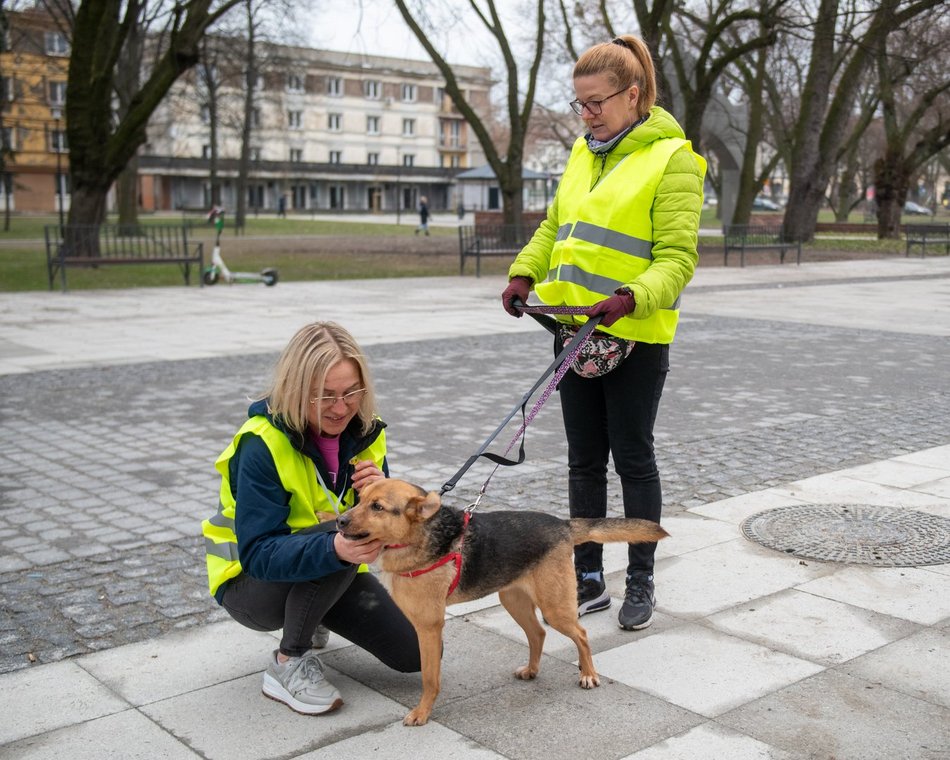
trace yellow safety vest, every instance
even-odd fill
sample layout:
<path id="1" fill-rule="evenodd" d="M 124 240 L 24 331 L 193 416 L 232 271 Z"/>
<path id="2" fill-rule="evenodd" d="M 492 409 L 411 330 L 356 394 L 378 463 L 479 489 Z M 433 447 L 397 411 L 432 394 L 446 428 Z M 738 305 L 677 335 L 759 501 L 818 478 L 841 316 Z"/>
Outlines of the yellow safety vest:
<path id="1" fill-rule="evenodd" d="M 539 300 L 548 305 L 589 305 L 608 297 L 646 270 L 652 262 L 653 234 L 651 210 L 656 192 L 670 158 L 678 150 L 691 144 L 683 138 L 668 138 L 657 140 L 627 155 L 592 187 L 603 157 L 591 153 L 582 137 L 575 143 L 558 191 L 558 228 L 546 279 L 535 286 Z M 622 318 L 603 331 L 630 340 L 664 344 L 672 342 L 678 321 L 680 301 L 678 297 L 674 303 L 665 304 L 652 315 L 644 319 Z"/>
<path id="2" fill-rule="evenodd" d="M 210 592 L 213 597 L 220 585 L 241 573 L 234 519 L 236 504 L 230 484 L 229 462 L 234 455 L 242 437 L 249 432 L 260 436 L 267 446 L 274 460 L 282 487 L 290 493 L 288 525 L 292 533 L 337 516 L 331 497 L 318 482 L 316 468 L 312 460 L 293 446 L 287 436 L 277 428 L 264 416 L 256 416 L 249 419 L 236 434 L 232 442 L 218 458 L 215 465 L 222 478 L 219 496 L 219 508 L 216 514 L 202 522 L 202 529 L 205 539 L 207 568 Z M 377 438 L 364 450 L 357 455 L 359 459 L 371 459 L 382 469 L 386 453 L 385 431 L 381 429 Z M 344 511 L 356 503 L 356 494 L 352 486 L 344 493 L 339 505 L 339 510 Z M 360 570 L 366 572 L 366 567 L 361 565 Z"/>

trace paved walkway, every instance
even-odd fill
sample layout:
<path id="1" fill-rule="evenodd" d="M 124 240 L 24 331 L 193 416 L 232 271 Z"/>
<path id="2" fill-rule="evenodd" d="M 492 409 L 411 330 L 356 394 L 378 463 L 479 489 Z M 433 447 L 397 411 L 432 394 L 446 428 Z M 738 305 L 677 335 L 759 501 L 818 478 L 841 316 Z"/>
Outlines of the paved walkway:
<path id="1" fill-rule="evenodd" d="M 306 719 L 259 695 L 260 673 L 276 637 L 245 630 L 222 615 L 204 593 L 197 524 L 214 506 L 216 485 L 210 463 L 234 429 L 278 350 L 305 320 L 338 318 L 364 343 L 379 381 L 382 409 L 391 426 L 395 473 L 435 489 L 470 454 L 544 367 L 550 347 L 533 322 L 507 318 L 497 305 L 500 278 L 453 278 L 98 292 L 3 294 L 0 312 L 0 757 L 143 758 L 379 757 L 566 758 L 950 758 L 950 563 L 888 568 L 803 559 L 748 541 L 738 526 L 752 514 L 787 505 L 872 505 L 931 518 L 928 548 L 947 556 L 950 510 L 950 344 L 950 259 L 929 258 L 700 270 L 689 289 L 657 432 L 669 532 L 658 553 L 656 623 L 638 634 L 619 631 L 614 618 L 623 587 L 623 547 L 607 551 L 613 610 L 585 617 L 603 685 L 590 693 L 578 689 L 571 642 L 551 631 L 539 680 L 522 684 L 509 675 L 527 654 L 521 633 L 492 598 L 448 610 L 442 695 L 428 727 L 408 730 L 400 720 L 419 694 L 419 676 L 392 673 L 335 635 L 323 660 L 347 704 L 334 715 Z M 486 506 L 535 507 L 563 513 L 564 450 L 555 395 L 529 430 L 527 464 L 496 475 Z M 457 498 L 474 492 L 489 470 L 473 468 Z M 893 528 L 868 525 L 872 540 Z"/>

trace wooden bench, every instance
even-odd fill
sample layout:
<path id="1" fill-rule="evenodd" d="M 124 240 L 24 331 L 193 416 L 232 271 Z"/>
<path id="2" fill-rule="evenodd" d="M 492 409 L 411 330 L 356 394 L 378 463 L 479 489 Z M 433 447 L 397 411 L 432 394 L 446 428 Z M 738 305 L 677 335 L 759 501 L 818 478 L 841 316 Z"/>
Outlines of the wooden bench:
<path id="1" fill-rule="evenodd" d="M 185 284 L 189 286 L 192 266 L 196 267 L 199 286 L 203 285 L 204 253 L 202 242 L 189 240 L 189 225 L 136 225 L 131 229 L 116 224 L 88 225 L 46 226 L 45 232 L 49 289 L 53 290 L 56 274 L 60 274 L 63 292 L 67 290 L 66 269 L 71 268 L 97 268 L 102 266 L 152 264 L 176 264 L 182 272 Z"/>
<path id="2" fill-rule="evenodd" d="M 464 275 L 466 258 L 475 258 L 476 276 L 480 276 L 480 266 L 482 257 L 497 257 L 504 256 L 513 259 L 530 239 L 536 229 L 536 225 L 477 224 L 459 227 L 460 263 L 460 274 Z"/>
<path id="3" fill-rule="evenodd" d="M 904 256 L 909 256 L 913 245 L 920 245 L 920 257 L 925 257 L 928 245 L 943 246 L 943 255 L 950 255 L 950 224 L 917 224 L 913 225 L 905 225 L 906 252 Z"/>
<path id="4" fill-rule="evenodd" d="M 780 263 L 784 263 L 785 255 L 787 250 L 797 250 L 796 263 L 800 265 L 802 244 L 800 239 L 792 240 L 785 233 L 784 226 L 772 224 L 766 225 L 759 224 L 755 225 L 728 225 L 724 227 L 724 266 L 728 266 L 728 258 L 730 251 L 738 251 L 740 256 L 740 266 L 744 266 L 745 254 L 747 250 L 763 250 L 774 249 L 780 251 Z"/>

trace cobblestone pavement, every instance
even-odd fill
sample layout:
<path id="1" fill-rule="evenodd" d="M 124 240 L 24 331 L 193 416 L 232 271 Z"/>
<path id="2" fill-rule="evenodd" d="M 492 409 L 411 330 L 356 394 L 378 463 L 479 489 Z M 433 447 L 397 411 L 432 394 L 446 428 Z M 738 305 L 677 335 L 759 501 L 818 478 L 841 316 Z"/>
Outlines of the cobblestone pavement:
<path id="1" fill-rule="evenodd" d="M 225 617 L 206 591 L 199 522 L 215 508 L 218 483 L 212 463 L 243 419 L 248 398 L 259 392 L 276 353 L 0 376 L 0 673 L 140 640 Z M 729 318 L 686 315 L 681 323 L 655 435 L 668 513 L 817 474 L 948 443 L 950 355 L 946 338 Z M 435 490 L 456 471 L 524 394 L 550 360 L 550 339 L 538 332 L 370 346 L 368 352 L 380 391 L 380 408 L 389 425 L 392 473 Z M 526 464 L 497 471 L 482 507 L 541 508 L 565 514 L 565 448 L 556 393 L 528 429 Z M 448 500 L 456 504 L 471 501 L 493 466 L 484 461 L 471 469 Z M 514 422 L 497 440 L 493 450 L 504 450 L 515 429 Z"/>

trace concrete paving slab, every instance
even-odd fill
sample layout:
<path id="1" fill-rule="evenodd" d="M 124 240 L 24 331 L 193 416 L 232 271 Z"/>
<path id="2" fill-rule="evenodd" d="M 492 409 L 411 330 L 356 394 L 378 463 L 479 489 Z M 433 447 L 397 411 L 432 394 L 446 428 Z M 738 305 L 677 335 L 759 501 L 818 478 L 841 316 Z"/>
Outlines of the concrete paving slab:
<path id="1" fill-rule="evenodd" d="M 916 624 L 793 589 L 789 589 L 709 617 L 707 621 L 718 630 L 792 655 L 828 666 L 848 661 L 910 635 L 920 629 Z"/>
<path id="2" fill-rule="evenodd" d="M 697 760 L 701 758 L 728 758 L 728 760 L 796 760 L 800 755 L 784 752 L 748 736 L 721 726 L 712 721 L 696 727 L 680 735 L 660 742 L 646 749 L 627 756 L 624 760 Z"/>
<path id="3" fill-rule="evenodd" d="M 950 576 L 924 568 L 873 568 L 858 566 L 845 566 L 825 576 L 800 584 L 797 588 L 802 591 L 926 625 L 933 625 L 950 616 Z"/>
<path id="4" fill-rule="evenodd" d="M 686 516 L 674 516 L 662 519 L 662 525 L 671 535 L 658 543 L 656 557 L 661 558 L 686 555 L 697 550 L 734 540 L 738 534 L 736 527 L 716 519 L 708 519 L 687 514 Z M 620 549 L 625 552 L 625 546 Z"/>
<path id="5" fill-rule="evenodd" d="M 849 662 L 845 667 L 837 668 L 842 672 L 900 691 L 911 696 L 950 708 L 950 632 L 930 629 L 920 631 Z"/>
<path id="6" fill-rule="evenodd" d="M 304 716 L 289 710 L 285 705 L 265 697 L 261 692 L 261 673 L 222 682 L 212 686 L 141 707 L 143 713 L 203 757 L 211 759 L 238 760 L 268 757 L 293 757 L 337 741 L 339 737 L 381 729 L 403 718 L 406 709 L 373 690 L 328 667 L 325 675 L 340 690 L 346 704 L 335 713 L 313 716 Z"/>
<path id="7" fill-rule="evenodd" d="M 505 756 L 480 745 L 473 740 L 432 721 L 424 727 L 407 728 L 401 722 L 358 735 L 299 756 L 299 760 L 338 760 L 343 757 L 354 758 L 411 758 L 415 760 L 444 760 L 448 758 L 462 758 L 474 760 L 504 760 Z"/>
<path id="8" fill-rule="evenodd" d="M 950 754 L 950 712 L 945 708 L 834 670 L 830 670 L 808 678 L 719 717 L 718 722 L 775 747 L 810 758 L 860 758 L 864 760 L 892 760 L 896 758 L 913 758 L 917 760 L 942 760 Z"/>
<path id="9" fill-rule="evenodd" d="M 775 489 L 760 490 L 694 507 L 687 510 L 691 514 L 702 516 L 725 522 L 737 527 L 747 518 L 765 510 L 801 504 L 803 499 Z"/>
<path id="10" fill-rule="evenodd" d="M 823 670 L 822 666 L 794 657 L 695 624 L 687 624 L 596 655 L 594 664 L 601 676 L 616 680 L 707 717 L 714 717 Z"/>
<path id="11" fill-rule="evenodd" d="M 0 745 L 68 726 L 124 711 L 130 706 L 84 670 L 76 662 L 64 661 L 37 668 L 0 675 L 0 715 L 4 716 L 0 724 Z"/>
<path id="12" fill-rule="evenodd" d="M 0 752 L 3 756 L 23 760 L 63 760 L 64 756 L 72 760 L 101 760 L 108 758 L 127 760 L 186 760 L 202 757 L 187 747 L 138 711 L 130 709 L 122 712 L 69 726 L 6 746 Z"/>

